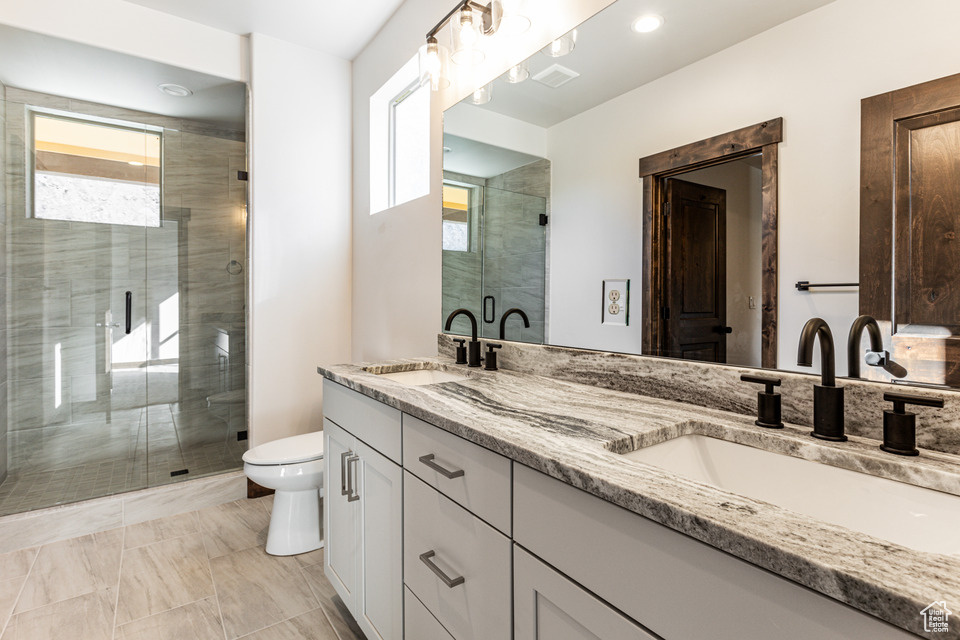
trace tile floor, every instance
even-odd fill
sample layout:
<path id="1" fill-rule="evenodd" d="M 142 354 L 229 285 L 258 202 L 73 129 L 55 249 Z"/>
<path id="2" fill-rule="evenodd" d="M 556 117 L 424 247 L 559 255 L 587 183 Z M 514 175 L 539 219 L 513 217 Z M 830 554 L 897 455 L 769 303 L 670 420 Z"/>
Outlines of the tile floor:
<path id="1" fill-rule="evenodd" d="M 244 422 L 243 416 L 218 415 L 204 407 L 185 410 L 176 402 L 120 412 L 109 421 L 77 423 L 10 434 L 10 474 L 0 486 L 0 516 L 191 479 L 240 468 L 247 442 L 237 442 L 236 432 Z M 170 471 L 189 469 L 189 474 L 170 477 Z"/>
<path id="2" fill-rule="evenodd" d="M 256 640 L 360 640 L 364 639 L 323 574 L 323 550 L 292 557 L 272 557 L 263 552 L 273 497 L 241 500 L 206 509 L 0 555 L 0 640 L 149 640 L 230 640 L 241 638 Z"/>

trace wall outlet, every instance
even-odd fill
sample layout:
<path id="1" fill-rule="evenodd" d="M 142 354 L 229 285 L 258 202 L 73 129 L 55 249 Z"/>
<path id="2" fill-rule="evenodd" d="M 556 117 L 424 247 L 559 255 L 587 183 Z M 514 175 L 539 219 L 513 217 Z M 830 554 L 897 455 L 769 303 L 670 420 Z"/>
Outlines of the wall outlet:
<path id="1" fill-rule="evenodd" d="M 610 325 L 629 326 L 629 280 L 625 279 L 603 280 L 602 317 L 602 324 Z"/>

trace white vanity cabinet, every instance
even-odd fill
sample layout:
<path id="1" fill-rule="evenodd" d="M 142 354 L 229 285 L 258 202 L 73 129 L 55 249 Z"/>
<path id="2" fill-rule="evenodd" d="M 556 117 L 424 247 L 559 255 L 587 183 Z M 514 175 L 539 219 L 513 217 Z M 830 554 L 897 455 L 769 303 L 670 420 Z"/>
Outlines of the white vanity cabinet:
<path id="1" fill-rule="evenodd" d="M 514 550 L 514 640 L 658 640 L 655 636 L 566 577 L 542 562 L 516 544 Z"/>
<path id="2" fill-rule="evenodd" d="M 325 534 L 324 571 L 368 640 L 400 640 L 403 636 L 402 548 L 402 470 L 399 464 L 400 434 L 400 413 L 395 410 L 333 383 L 325 382 L 324 458 L 325 468 L 324 530 Z M 392 449 L 398 460 L 393 460 L 383 453 Z M 373 442 L 362 440 L 356 432 L 362 433 Z"/>

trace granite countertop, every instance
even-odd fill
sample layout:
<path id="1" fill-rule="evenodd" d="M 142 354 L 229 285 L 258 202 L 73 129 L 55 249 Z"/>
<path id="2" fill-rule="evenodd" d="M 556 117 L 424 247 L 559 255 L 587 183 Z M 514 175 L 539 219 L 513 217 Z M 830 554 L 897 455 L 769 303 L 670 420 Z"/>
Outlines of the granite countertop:
<path id="1" fill-rule="evenodd" d="M 918 458 L 903 459 L 879 451 L 876 441 L 851 436 L 847 443 L 826 443 L 809 437 L 810 427 L 787 426 L 775 432 L 755 426 L 752 417 L 507 370 L 488 372 L 455 365 L 447 358 L 424 358 L 372 365 L 338 365 L 318 367 L 318 372 L 327 378 L 544 473 L 921 636 L 960 639 L 960 624 L 952 624 L 948 633 L 924 634 L 920 611 L 936 599 L 960 604 L 960 556 L 921 552 L 708 485 L 617 455 L 688 433 L 700 433 L 871 474 L 960 495 L 960 456 L 926 451 Z M 374 374 L 378 371 L 393 370 L 400 368 L 437 368 L 468 376 L 468 380 L 421 386 L 409 386 Z"/>

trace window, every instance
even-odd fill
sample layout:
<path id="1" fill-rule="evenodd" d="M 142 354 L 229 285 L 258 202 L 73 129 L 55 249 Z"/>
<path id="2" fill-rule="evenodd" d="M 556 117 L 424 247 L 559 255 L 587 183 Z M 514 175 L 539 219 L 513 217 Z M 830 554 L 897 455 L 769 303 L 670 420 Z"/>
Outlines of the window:
<path id="1" fill-rule="evenodd" d="M 430 136 L 431 132 L 430 109 L 432 96 L 429 88 L 420 88 L 418 56 L 414 56 L 370 98 L 370 212 L 373 214 L 429 194 L 430 188 Z"/>
<path id="2" fill-rule="evenodd" d="M 391 101 L 390 116 L 390 169 L 389 173 L 390 191 L 390 206 L 409 201 L 429 192 L 429 146 L 430 124 L 429 118 L 430 90 L 420 87 L 418 80 L 405 89 Z"/>
<path id="3" fill-rule="evenodd" d="M 33 111 L 32 116 L 33 189 L 32 194 L 33 214 L 36 218 L 83 222 L 160 227 L 161 209 L 160 178 L 162 135 L 160 130 L 132 125 L 107 123 L 72 115 Z"/>
<path id="4" fill-rule="evenodd" d="M 448 251 L 466 252 L 470 250 L 469 207 L 471 193 L 470 189 L 449 183 L 445 183 L 443 187 L 443 216 L 442 249 Z"/>

